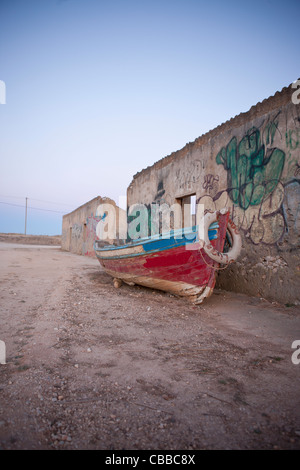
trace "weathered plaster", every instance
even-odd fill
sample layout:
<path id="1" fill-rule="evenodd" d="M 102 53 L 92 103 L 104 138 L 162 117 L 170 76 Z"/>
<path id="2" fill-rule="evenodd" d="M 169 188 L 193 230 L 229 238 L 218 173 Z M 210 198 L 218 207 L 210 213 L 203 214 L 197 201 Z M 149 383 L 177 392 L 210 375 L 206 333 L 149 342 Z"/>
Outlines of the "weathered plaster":
<path id="1" fill-rule="evenodd" d="M 99 196 L 81 206 L 63 217 L 62 232 L 62 248 L 63 250 L 72 252 L 77 254 L 95 257 L 94 248 L 93 249 L 94 242 L 97 238 L 96 232 L 96 228 L 100 218 L 96 216 L 96 212 L 99 205 L 104 204 L 110 204 L 115 208 L 116 218 L 116 230 L 118 230 L 119 224 L 119 216 L 121 209 L 117 207 L 114 201 L 108 198 L 103 198 Z M 110 240 L 111 244 L 114 240 Z"/>
<path id="2" fill-rule="evenodd" d="M 219 273 L 218 280 L 219 287 L 286 303 L 300 303 L 299 216 L 300 138 L 300 105 L 292 102 L 293 89 L 289 86 L 276 94 L 253 107 L 246 113 L 242 113 L 161 160 L 135 175 L 127 191 L 127 202 L 129 206 L 135 203 L 150 204 L 154 202 L 173 204 L 179 198 L 195 193 L 198 203 L 203 203 L 206 209 L 218 210 L 226 206 L 230 208 L 232 219 L 239 228 L 243 238 L 243 248 L 241 257 L 231 268 Z"/>

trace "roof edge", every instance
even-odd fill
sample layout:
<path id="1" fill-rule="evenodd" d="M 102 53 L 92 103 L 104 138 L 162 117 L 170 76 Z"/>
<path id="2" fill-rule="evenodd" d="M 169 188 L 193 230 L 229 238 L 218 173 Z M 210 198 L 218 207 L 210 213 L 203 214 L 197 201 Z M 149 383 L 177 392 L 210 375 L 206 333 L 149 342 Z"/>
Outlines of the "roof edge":
<path id="1" fill-rule="evenodd" d="M 201 135 L 192 142 L 187 143 L 184 147 L 164 157 L 142 170 L 136 173 L 133 177 L 129 187 L 133 184 L 134 180 L 144 173 L 153 168 L 160 169 L 169 164 L 175 157 L 180 158 L 185 155 L 190 150 L 195 147 L 199 147 L 205 144 L 213 137 L 231 128 L 240 126 L 248 119 L 253 119 L 273 110 L 280 105 L 284 105 L 291 101 L 291 94 L 295 91 L 291 88 L 294 82 L 286 87 L 282 87 L 281 91 L 276 91 L 274 94 L 252 106 L 248 111 L 239 113 L 239 114 L 231 118 L 209 131 Z"/>
<path id="2" fill-rule="evenodd" d="M 97 196 L 95 197 L 89 201 L 82 204 L 72 211 L 63 215 L 63 218 L 71 215 L 77 211 L 81 209 L 85 206 L 97 200 L 99 200 L 99 202 L 106 202 L 113 203 L 117 208 L 115 201 L 108 197 Z"/>

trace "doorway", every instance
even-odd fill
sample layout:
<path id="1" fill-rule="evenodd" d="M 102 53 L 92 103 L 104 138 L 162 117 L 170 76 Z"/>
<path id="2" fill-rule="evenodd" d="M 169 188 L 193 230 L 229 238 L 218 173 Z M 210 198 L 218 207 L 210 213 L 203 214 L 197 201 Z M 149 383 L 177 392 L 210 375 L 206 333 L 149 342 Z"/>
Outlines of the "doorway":
<path id="1" fill-rule="evenodd" d="M 188 227 L 195 226 L 197 221 L 196 218 L 196 194 L 190 194 L 190 195 L 175 199 L 177 200 L 175 201 L 181 205 L 181 210 L 182 218 L 181 216 L 182 224 L 182 228 L 186 228 Z"/>

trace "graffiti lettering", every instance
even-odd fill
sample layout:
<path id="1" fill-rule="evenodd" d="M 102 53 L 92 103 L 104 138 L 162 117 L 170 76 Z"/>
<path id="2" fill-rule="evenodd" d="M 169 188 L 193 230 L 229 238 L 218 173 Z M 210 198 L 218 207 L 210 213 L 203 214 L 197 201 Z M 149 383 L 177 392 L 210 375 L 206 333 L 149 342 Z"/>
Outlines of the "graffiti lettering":
<path id="1" fill-rule="evenodd" d="M 208 190 L 210 194 L 211 193 L 216 193 L 218 188 L 219 177 L 218 175 L 214 176 L 213 174 L 207 174 L 206 176 L 205 174 L 203 185 L 202 184 L 203 189 Z"/>
<path id="2" fill-rule="evenodd" d="M 82 226 L 79 224 L 73 224 L 72 229 L 72 238 L 80 238 L 81 236 L 82 230 Z"/>
<path id="3" fill-rule="evenodd" d="M 201 168 L 203 167 L 203 163 L 199 160 L 196 160 L 192 162 L 192 168 L 188 170 L 184 171 L 185 170 L 179 169 L 176 173 L 176 182 L 180 189 L 190 190 L 191 189 L 193 184 L 199 181 L 199 180 L 201 173 Z"/>

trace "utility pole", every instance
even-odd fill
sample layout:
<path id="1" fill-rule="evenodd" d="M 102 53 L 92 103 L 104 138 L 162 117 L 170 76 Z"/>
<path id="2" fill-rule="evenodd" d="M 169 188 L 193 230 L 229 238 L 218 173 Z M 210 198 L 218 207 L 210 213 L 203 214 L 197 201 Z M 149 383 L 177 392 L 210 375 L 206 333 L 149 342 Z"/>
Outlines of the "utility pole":
<path id="1" fill-rule="evenodd" d="M 25 234 L 26 236 L 27 221 L 27 202 L 28 198 L 26 197 L 25 213 Z"/>

